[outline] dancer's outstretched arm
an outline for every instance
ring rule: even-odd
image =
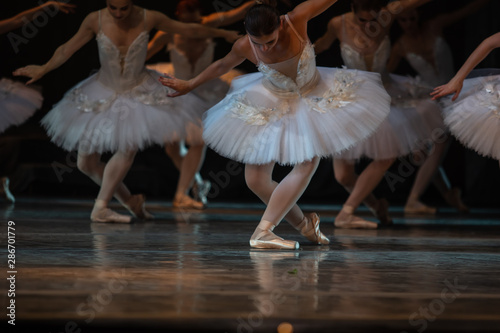
[[[243,19],[248,9],[255,5],[257,1],[247,1],[240,6],[231,10],[226,11],[222,11],[216,12],[206,16],[203,16],[201,24],[206,25],[213,27],[219,27],[229,25],[237,22]]]
[[[295,22],[294,18],[305,21],[306,22],[321,14],[331,6],[339,0],[309,0],[301,3],[294,8],[289,14],[290,18]]]
[[[18,76],[25,76],[31,78],[26,84],[30,84],[40,79],[46,74],[64,64],[72,55],[93,38],[94,38],[95,34],[93,26],[97,26],[98,12],[93,12],[86,17],[82,23],[78,31],[70,40],[58,47],[49,61],[42,65],[30,65],[18,69],[13,72],[13,75]]]
[[[149,11],[148,16],[153,24],[152,28],[169,33],[176,33],[193,38],[199,38],[220,37],[225,39],[231,43],[240,37],[237,31],[232,31],[214,28],[195,23],[185,23],[171,19],[162,13],[157,11]]]
[[[247,1],[242,5],[238,7],[228,11],[224,12],[218,12],[202,17],[201,24],[207,26],[215,28],[231,24],[243,19],[248,9],[257,3],[254,1]],[[148,60],[154,55],[163,49],[166,45],[172,41],[173,34],[164,32],[162,31],[158,31],[148,44],[148,51],[146,60]]]
[[[210,80],[221,76],[240,64],[246,59],[244,48],[250,48],[247,38],[240,38],[233,46],[230,52],[225,57],[218,60],[213,63],[208,67],[204,71],[194,78],[189,80],[181,80],[171,76],[162,77],[159,79],[162,84],[177,91],[168,95],[170,97],[177,97],[186,94],[200,85]]]
[[[18,28],[24,25],[28,21],[32,21],[36,15],[38,13],[45,8],[52,6],[57,10],[66,13],[73,13],[76,5],[72,4],[67,4],[62,2],[54,1],[48,1],[39,6],[22,12],[10,18],[4,20],[0,20],[0,34],[6,33],[10,31]]]
[[[454,94],[452,101],[455,101],[458,97],[461,91],[463,84],[463,82],[467,76],[493,49],[500,47],[500,33],[497,33],[485,39],[474,51],[469,57],[454,77],[446,84],[435,88],[431,94],[434,101],[439,98],[450,94]]]

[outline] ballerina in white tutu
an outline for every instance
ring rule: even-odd
[[[44,118],[42,122],[54,142],[69,151],[78,150],[77,164],[80,170],[101,186],[90,219],[95,222],[111,222],[130,223],[132,217],[115,212],[106,207],[114,195],[135,217],[145,219],[153,217],[145,210],[144,195],[132,195],[122,181],[132,164],[137,151],[151,145],[183,139],[188,125],[197,126],[195,115],[188,111],[196,101],[188,100],[174,101],[166,96],[167,91],[157,80],[160,73],[144,68],[149,32],[153,29],[169,32],[176,32],[202,38],[220,36],[232,41],[237,38],[237,33],[173,20],[159,12],[144,9],[133,4],[131,0],[106,0],[107,8],[89,14],[84,20],[78,32],[67,42],[59,47],[49,61],[41,66],[32,65],[16,70],[13,74],[31,77],[28,83],[36,82],[47,73],[64,64],[77,50],[96,37],[101,65],[100,71],[69,90],[64,97]],[[112,152],[113,156],[106,164],[100,160],[103,152]]]
[[[453,96],[445,108],[445,122],[454,136],[466,146],[473,149],[481,155],[491,157],[500,161],[500,75],[493,75],[466,79],[470,72],[493,50],[500,47],[500,33],[496,33],[486,39],[476,48],[453,78],[446,84],[435,88],[431,94],[433,100],[452,94]]]
[[[43,98],[39,91],[7,78],[0,78],[0,134],[11,126],[16,126],[22,124],[29,118],[42,106]],[[64,13],[68,13],[73,12],[75,5],[54,1],[48,1],[41,5],[22,12],[8,19],[0,20],[0,35],[21,27],[27,22],[31,21],[42,11],[48,9],[60,11]],[[7,175],[14,171],[16,151],[18,144],[10,140],[1,140],[0,147],[0,160],[4,161],[0,173],[0,197],[4,198],[11,203],[15,203],[15,197],[11,192],[9,186],[10,181]]]
[[[319,229],[319,216],[314,213],[305,215],[296,203],[306,188],[318,165],[320,159],[348,149],[374,132],[389,113],[389,97],[382,86],[379,74],[352,70],[316,67],[314,50],[307,36],[307,22],[334,4],[337,0],[310,0],[303,2],[286,15],[280,16],[275,7],[267,4],[259,4],[248,10],[245,20],[247,35],[237,41],[230,52],[223,58],[215,62],[195,78],[186,81],[170,77],[161,78],[162,83],[176,90],[171,96],[183,95],[205,82],[222,75],[247,59],[258,66],[259,72],[239,76],[232,81],[231,88],[226,97],[206,113],[203,123],[204,129],[203,135],[207,145],[225,157],[245,163],[245,178],[248,186],[267,206],[260,222],[250,240],[250,247],[261,248],[296,249],[300,243],[276,236],[272,231],[284,218],[303,235],[316,244],[328,244],[329,240]],[[293,165],[292,171],[279,183],[272,180],[272,172],[276,163],[284,165]]]
[[[364,228],[373,229],[378,227],[377,223],[355,216],[354,212],[363,201],[383,225],[393,223],[388,215],[388,202],[384,199],[378,199],[371,193],[382,179],[385,173],[397,157],[404,156],[419,148],[422,140],[427,140],[432,137],[433,130],[442,126],[442,119],[438,116],[424,118],[423,113],[438,107],[428,99],[414,98],[410,89],[405,88],[409,79],[387,73],[386,66],[390,55],[391,49],[388,33],[397,16],[430,0],[413,0],[392,2],[386,6],[387,0],[352,0],[352,9],[350,13],[335,17],[329,21],[326,33],[315,42],[316,53],[325,52],[338,38],[340,45],[342,58],[346,67],[380,73],[392,100],[391,110],[388,117],[373,136],[346,152],[334,157],[334,168],[335,178],[350,194],[335,220],[335,226],[342,228]],[[355,171],[355,161],[363,157],[371,158],[372,162],[358,176]]]
[[[394,43],[388,65],[388,71],[393,72],[399,64],[404,57],[413,69],[418,73],[417,81],[423,87],[419,91],[427,97],[432,88],[445,83],[451,79],[455,73],[453,62],[453,56],[450,48],[443,36],[443,29],[479,9],[490,0],[478,0],[470,3],[454,11],[442,14],[424,22],[420,22],[420,13],[415,9],[399,15],[397,20],[403,32],[402,36]],[[425,205],[420,201],[420,197],[427,187],[431,180],[448,204],[454,207],[461,212],[468,212],[468,207],[462,202],[459,188],[451,187],[444,170],[440,165],[448,147],[451,141],[451,137],[445,134],[438,140],[434,141],[430,151],[424,152],[426,158],[419,168],[404,208],[405,213],[416,214],[436,214],[436,208]],[[422,116],[435,116],[431,113],[426,112]]]
[[[204,180],[199,173],[205,154],[205,145],[202,138],[202,127],[192,127],[193,133],[188,133],[188,149],[183,142],[178,142],[166,144],[165,149],[180,173],[177,189],[173,203],[173,207],[187,209],[203,209],[207,203],[207,197],[211,184],[209,180]],[[171,63],[159,63],[146,66],[161,73],[173,74],[178,78],[186,80],[193,78],[213,62],[215,46],[215,42],[211,39],[192,38],[176,34],[170,34],[159,31],[148,45],[148,59],[166,47],[170,54]],[[181,0],[178,4],[176,10],[176,17],[179,21],[189,23],[199,23],[207,26],[218,27],[229,25],[243,19],[247,9],[254,5],[256,1],[249,1],[238,7],[226,12],[218,12],[205,16],[201,15],[202,9],[198,0]],[[203,99],[203,103],[199,109],[194,110],[199,116],[200,122],[203,113],[224,98],[229,88],[230,79],[242,73],[234,70],[221,79],[215,79],[200,86],[188,95],[187,98]],[[192,188],[194,200],[187,193]]]

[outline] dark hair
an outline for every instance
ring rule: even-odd
[[[352,6],[354,12],[365,11],[372,11],[379,12],[382,8],[386,6],[388,2],[388,0],[351,0]]]
[[[178,17],[181,12],[187,12],[192,13],[197,11],[201,11],[201,6],[198,0],[181,0],[178,4],[176,8],[176,17],[177,15]]]
[[[246,30],[250,35],[258,37],[268,35],[272,33],[279,28],[280,24],[280,14],[276,7],[276,1],[262,1],[262,3],[254,6],[248,10],[244,21]]]

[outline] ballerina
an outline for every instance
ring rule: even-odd
[[[193,127],[193,131],[198,131],[187,135],[191,138],[187,149],[183,142],[167,143],[164,148],[180,173],[177,189],[173,202],[173,207],[185,209],[203,209],[207,203],[207,195],[211,186],[210,181],[202,179],[199,171],[203,162],[206,148],[202,138],[200,127]],[[147,60],[167,46],[170,55],[171,63],[159,63],[146,66],[161,73],[168,73],[182,79],[190,79],[194,77],[213,62],[215,45],[212,39],[191,38],[177,34],[170,34],[159,31],[149,43]],[[218,12],[202,17],[200,3],[196,0],[182,0],[177,4],[176,17],[180,22],[197,23],[212,27],[222,27],[236,22],[243,19],[247,9],[254,5],[256,1],[249,1],[238,7],[226,12]],[[231,78],[241,74],[234,70],[221,79],[215,79],[199,87],[189,95],[193,98],[201,98],[204,104],[195,112],[199,115],[200,121],[203,113],[222,99],[228,91]],[[186,193],[191,187],[195,201]]]
[[[387,5],[385,0],[353,0],[351,12],[331,19],[324,35],[315,42],[315,49],[318,54],[328,49],[339,38],[342,58],[348,68],[370,71],[380,73],[387,89],[392,98],[391,113],[373,136],[346,152],[334,157],[333,166],[336,179],[350,194],[335,220],[335,226],[341,228],[359,228],[376,229],[378,224],[354,215],[355,210],[363,202],[379,220],[383,224],[391,224],[392,221],[388,214],[388,202],[384,199],[377,199],[372,193],[396,158],[408,154],[419,147],[420,141],[430,139],[433,129],[440,127],[439,117],[432,118],[436,123],[424,121],[419,111],[429,109],[435,104],[422,100],[414,100],[410,93],[392,80],[401,78],[387,74],[386,67],[391,49],[388,34],[394,20],[403,13],[429,1],[423,0],[396,1]],[[355,171],[355,161],[363,157],[373,159],[368,166],[358,176]]]
[[[162,83],[176,90],[172,97],[183,95],[209,80],[220,76],[247,60],[257,65],[259,72],[239,76],[232,81],[230,90],[225,98],[207,112],[203,122],[204,128],[203,136],[208,146],[225,157],[245,163],[245,177],[248,187],[267,205],[261,220],[250,239],[250,246],[256,248],[298,249],[299,243],[293,240],[285,240],[272,232],[283,218],[309,240],[317,244],[329,244],[329,239],[319,230],[320,219],[316,213],[304,214],[296,203],[308,185],[318,165],[320,157],[326,157],[347,149],[372,134],[384,120],[389,111],[389,97],[382,86],[379,74],[343,69],[316,67],[314,50],[307,36],[307,22],[334,4],[337,0],[309,0],[301,3],[286,15],[280,16],[275,7],[267,3],[256,5],[249,9],[245,18],[245,28],[248,34],[236,41],[231,50],[225,57],[215,62],[196,77],[187,81],[171,77],[160,78]],[[273,181],[272,172],[276,163],[294,166],[280,183]]]
[[[444,85],[436,87],[431,94],[433,101],[453,93],[450,103],[449,100],[444,111],[445,121],[453,135],[466,146],[473,149],[481,155],[491,157],[500,161],[500,113],[499,109],[500,103],[498,92],[500,88],[500,75],[482,76],[471,78],[467,78],[470,72],[493,50],[500,47],[500,33],[495,33],[480,43],[452,79]]]
[[[23,83],[17,82],[7,78],[0,78],[0,133],[3,133],[8,127],[20,125],[33,115],[42,106],[43,98],[39,91],[30,87],[26,87]],[[67,14],[74,12],[75,5],[54,1],[49,1],[41,5],[24,11],[12,17],[0,21],[0,34],[4,34],[21,27],[28,22],[33,20],[39,12],[50,7]],[[0,160],[9,162],[4,162],[0,171],[0,196],[12,203],[16,201],[9,187],[10,181],[8,175],[14,172],[18,144],[10,140],[1,140],[6,142],[0,143]]]
[[[433,88],[450,80],[456,72],[453,63],[453,56],[450,48],[443,36],[443,29],[484,6],[490,0],[478,0],[470,3],[452,12],[442,14],[422,23],[417,8],[399,15],[397,20],[404,33],[394,44],[388,64],[388,71],[393,72],[404,57],[410,65],[418,74],[417,80],[422,87],[421,93],[427,95]],[[430,153],[426,154],[425,160],[421,165],[418,171],[404,208],[405,213],[416,214],[436,214],[436,208],[427,206],[420,201],[420,197],[427,187],[431,180],[448,204],[454,207],[460,212],[467,212],[468,208],[461,200],[461,191],[455,187],[451,187],[444,170],[440,165],[448,147],[451,141],[451,137],[447,135],[441,140],[435,141]],[[429,111],[422,116],[429,116]]]
[[[49,61],[41,66],[31,65],[16,70],[13,74],[30,77],[28,84],[35,82],[51,71],[62,65],[80,48],[96,36],[101,66],[100,71],[70,89],[63,98],[41,121],[54,143],[69,151],[78,150],[77,166],[80,170],[101,186],[90,217],[92,222],[107,222],[130,223],[132,217],[112,211],[107,205],[113,196],[135,217],[143,219],[154,218],[145,208],[145,200],[142,194],[132,195],[123,182],[124,178],[131,166],[137,151],[155,143],[162,144],[166,141],[176,141],[185,137],[186,127],[196,123],[195,115],[188,111],[182,111],[183,107],[195,107],[188,100],[177,103],[166,97],[166,89],[156,81],[160,73],[145,69],[145,62],[149,32],[153,29],[169,32],[176,32],[201,38],[220,36],[232,41],[238,37],[236,32],[211,28],[196,24],[187,24],[173,20],[161,13],[136,6],[131,0],[106,0],[106,8],[89,14],[84,20],[76,34],[67,42],[59,47]],[[100,160],[103,152],[112,152],[112,156],[106,164]]]

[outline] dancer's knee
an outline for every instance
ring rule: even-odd
[[[77,167],[80,171],[86,175],[93,175],[95,171],[96,167],[96,162],[95,160],[88,157],[86,157],[78,156],[77,163]]]
[[[334,175],[337,182],[341,185],[345,187],[353,187],[356,182],[356,175],[354,171],[354,166],[345,165],[341,167],[337,165],[335,169],[334,170]]]

